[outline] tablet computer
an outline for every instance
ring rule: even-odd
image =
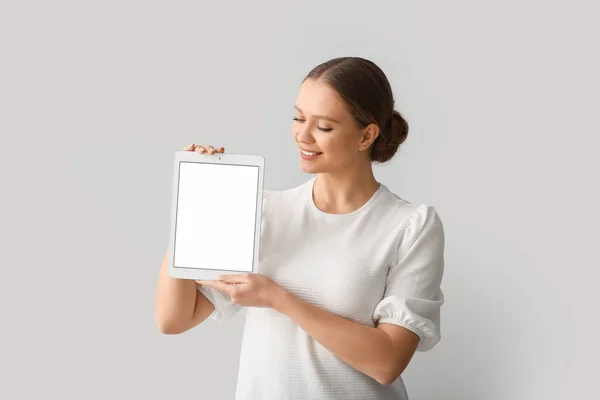
[[[264,161],[263,156],[219,153],[211,154],[181,150],[175,153],[172,198],[168,276],[185,279],[217,279],[218,275],[252,273],[258,272],[263,193]]]

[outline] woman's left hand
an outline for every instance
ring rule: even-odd
[[[257,273],[246,273],[248,274],[228,275],[220,275],[217,280],[196,280],[196,282],[204,286],[214,288],[229,295],[233,303],[241,306],[254,307],[265,307],[272,308],[277,298],[281,296],[285,290],[267,276]]]

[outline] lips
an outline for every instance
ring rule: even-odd
[[[322,154],[322,152],[314,151],[301,148],[300,149],[300,150],[308,153],[315,153],[317,155]]]
[[[323,153],[312,153],[309,155],[305,153],[304,152],[301,148],[299,152],[300,153],[300,157],[304,160],[310,161],[313,160],[318,159],[318,157]]]

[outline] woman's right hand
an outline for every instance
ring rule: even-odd
[[[201,154],[206,153],[211,154],[220,153],[224,153],[224,148],[222,147],[215,149],[213,146],[209,145],[200,145],[192,144],[182,149],[185,151],[193,151],[197,152]]]

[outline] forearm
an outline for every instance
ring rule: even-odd
[[[394,374],[393,358],[391,352],[391,339],[386,333],[374,327],[355,322],[336,315],[304,301],[287,291],[282,290],[272,308],[288,316],[318,342],[340,359],[365,374],[382,383],[387,383]]]
[[[177,279],[168,276],[168,253],[166,253],[160,270],[156,293],[155,318],[160,330],[166,333],[174,331],[179,331],[181,326],[187,325],[187,321],[191,320],[196,304],[197,283],[193,280]]]

